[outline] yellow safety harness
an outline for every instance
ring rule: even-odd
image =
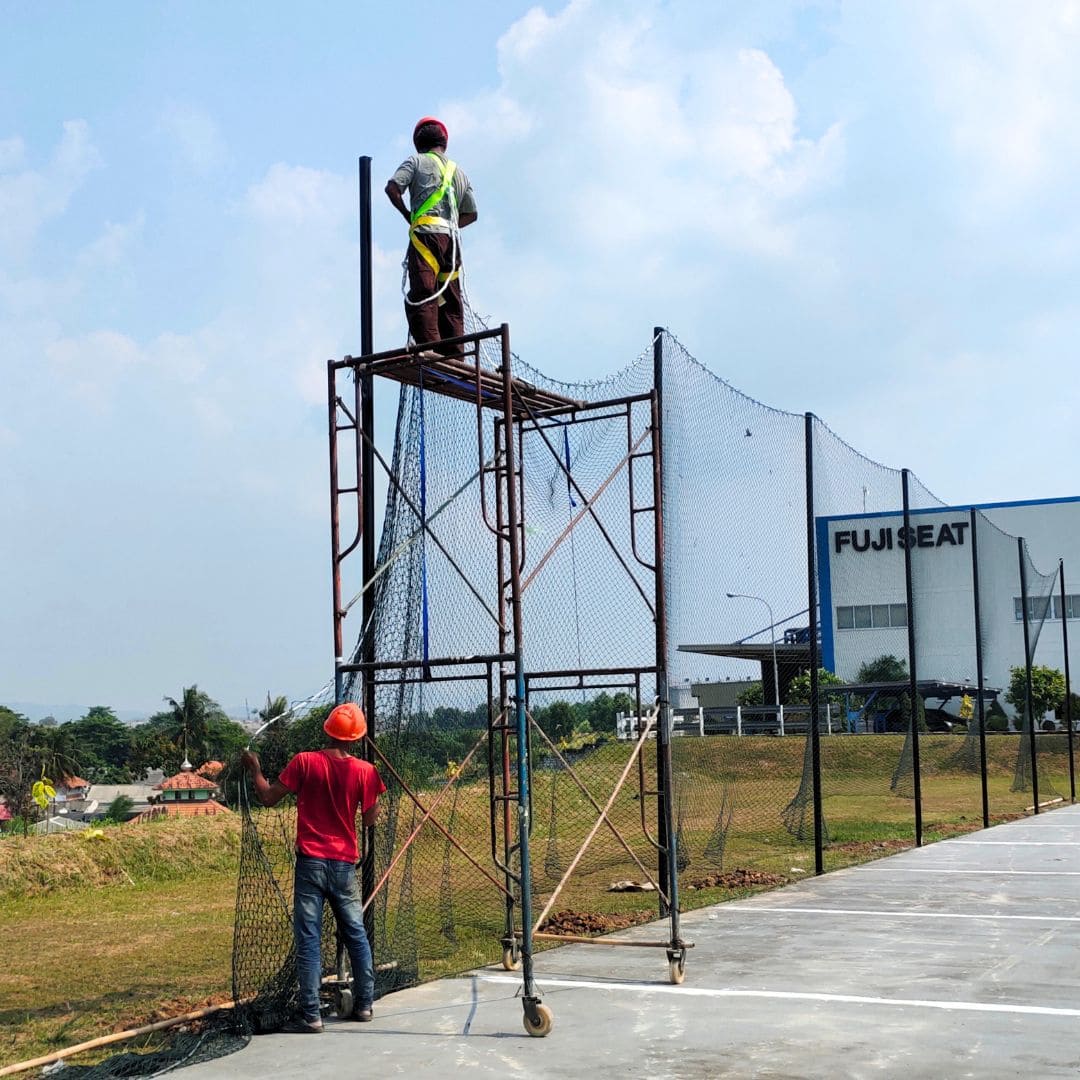
[[[412,246],[433,272],[440,287],[435,296],[440,296],[447,284],[459,277],[459,270],[441,271],[438,260],[417,231],[418,226],[437,225],[446,225],[446,219],[429,212],[448,197],[451,214],[450,223],[452,235],[456,234],[458,213],[453,181],[457,166],[452,160],[445,161],[436,153],[429,151],[427,155],[433,157],[439,166],[441,174],[440,184],[411,215],[409,235]],[[431,297],[421,302],[428,302],[435,297]]]

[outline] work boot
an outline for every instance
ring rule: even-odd
[[[352,1011],[351,1020],[355,1022],[370,1022],[373,1018],[373,1010],[371,1006],[359,1006]]]
[[[324,1029],[321,1019],[315,1021],[311,1021],[302,1017],[296,1017],[286,1022],[281,1030],[285,1033],[308,1034],[313,1034],[322,1033]]]

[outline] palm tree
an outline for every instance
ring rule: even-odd
[[[286,697],[280,695],[272,699],[268,691],[265,707],[258,710],[260,727],[265,727],[259,739],[259,749],[265,771],[275,776],[285,766],[289,759],[289,705]]]
[[[206,760],[210,713],[213,704],[208,695],[199,691],[197,685],[183,689],[180,701],[167,696],[163,699],[171,708],[166,734],[182,751],[189,761],[194,757]]]
[[[62,727],[38,727],[31,736],[31,744],[40,770],[55,784],[78,774],[80,769],[74,738]]]

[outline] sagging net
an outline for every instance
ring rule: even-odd
[[[808,644],[805,455],[806,418],[757,403],[712,374],[668,334],[662,335],[665,558],[670,647],[668,669],[675,712],[673,806],[683,907],[711,902],[742,886],[782,882],[813,871],[813,815],[806,671]],[[816,418],[811,418],[821,666],[840,682],[897,683],[871,693],[834,693],[823,680],[820,715],[824,834],[833,866],[912,844],[912,708],[922,737],[924,791],[933,821],[978,816],[977,778],[953,759],[964,743],[927,722],[928,700],[909,695],[901,474],[859,454]],[[375,688],[376,745],[393,768],[376,837],[374,925],[378,993],[499,960],[507,927],[505,880],[492,863],[503,820],[490,803],[489,768],[501,769],[499,741],[487,738],[488,725],[506,718],[501,672],[481,665],[455,668],[451,682],[404,667],[383,671]],[[524,647],[526,672],[647,668],[653,659],[649,530],[631,535],[631,509],[648,504],[647,471],[626,479],[627,419],[622,415],[578,425],[560,424],[519,434],[523,512]],[[657,806],[639,795],[638,769],[647,789],[656,770],[655,743],[648,739],[636,760],[632,719],[645,712],[656,690],[649,675],[530,680],[533,902],[537,908],[572,866],[548,928],[580,933],[657,917]],[[422,387],[401,388],[375,585],[373,655],[384,664],[498,652],[498,547],[481,520],[494,514],[497,427],[486,419],[478,429],[475,406]],[[916,633],[919,681],[974,683],[970,585],[957,585],[934,555],[967,558],[971,549],[965,530],[940,528],[963,519],[909,476],[915,609],[940,587],[968,594],[948,639]],[[777,647],[778,695],[784,705],[784,737],[763,688],[738,737],[723,697],[726,684],[764,670],[761,649],[750,660],[701,649],[719,643]],[[515,360],[516,377],[587,403],[647,392],[654,379],[651,345],[627,369],[598,384],[559,383]],[[289,837],[287,812],[254,812],[252,836]],[[587,850],[579,851],[609,794],[629,766],[629,777]],[[436,799],[442,800],[402,859],[401,847]],[[332,927],[327,926],[327,973],[335,971]],[[345,686],[348,698],[362,699],[358,675]],[[632,409],[631,440],[648,424]],[[493,348],[481,355],[492,370],[499,361]],[[288,873],[277,878],[287,906]],[[278,948],[288,951],[287,921]]]
[[[932,730],[926,699],[910,696],[901,474],[858,453],[818,419],[773,409],[731,388],[666,332],[661,336],[664,530],[670,697],[674,707],[673,806],[682,907],[686,909],[814,872],[814,828],[811,729],[819,730],[823,832],[829,868],[889,853],[913,843],[913,710],[919,730],[923,794],[931,827],[957,826],[978,816],[977,779],[970,765],[974,736]],[[422,386],[395,387],[396,413],[375,579],[351,581],[355,663],[369,647],[381,668],[372,683],[375,761],[388,787],[368,857],[377,995],[498,961],[506,946],[508,899],[519,900],[497,860],[518,871],[519,855],[502,844],[512,826],[509,803],[492,803],[493,782],[513,761],[516,743],[499,735],[510,696],[501,665],[466,660],[440,668],[439,658],[483,657],[501,651],[499,546],[483,522],[499,513],[495,469],[506,433],[473,405]],[[591,934],[657,918],[657,800],[655,739],[636,745],[636,723],[654,699],[653,540],[645,512],[653,496],[646,462],[631,476],[626,457],[649,426],[647,402],[622,413],[519,431],[524,646],[532,761],[531,842],[534,909],[562,886],[544,929]],[[233,964],[235,1000],[229,1036],[277,1028],[296,1006],[296,984],[291,925],[295,809],[255,807],[246,792]],[[974,684],[971,531],[954,528],[959,517],[909,476],[913,599],[918,680]],[[297,750],[317,748],[332,695],[328,688],[266,728],[257,743],[271,779]],[[602,383],[558,383],[515,358],[515,376],[586,404],[647,393],[654,384],[654,343],[629,366]],[[979,518],[979,563],[984,609],[1008,596],[1018,573],[1016,540]],[[984,615],[985,710],[1003,695],[1015,648],[993,639],[1003,620]],[[1005,813],[1023,801],[996,780],[1001,758],[1023,774],[1022,736],[1006,732],[990,755],[994,807]],[[322,941],[328,1006],[347,978],[328,911]],[[956,623],[935,636],[919,610],[939,610],[942,589],[953,595]],[[811,717],[807,672],[812,640],[817,640],[822,681],[818,715]],[[808,583],[806,458],[812,457],[815,550]],[[363,588],[374,590],[373,617],[367,626],[354,625]],[[358,673],[345,683],[345,698],[362,702],[369,687]],[[581,847],[622,777],[625,781],[587,849]],[[969,562],[968,577],[953,578],[941,558]],[[490,341],[481,347],[482,364],[494,371],[500,358]],[[1029,594],[1047,596],[1046,581],[1030,568]],[[543,673],[609,670],[617,674],[554,678]],[[830,690],[830,684],[875,683],[873,691]],[[807,609],[812,592],[819,612],[816,626]]]

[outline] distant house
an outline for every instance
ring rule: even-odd
[[[154,786],[144,783],[142,784],[93,784],[88,792],[81,812],[84,817],[99,818],[106,814],[115,800],[122,795],[132,800],[131,814],[134,815],[148,809],[157,797]]]
[[[13,815],[8,807],[4,798],[0,795],[0,831],[4,831],[13,819]]]
[[[61,795],[64,801],[70,803],[85,800],[91,787],[91,783],[77,776],[66,776],[56,785],[57,801],[61,801]]]
[[[59,813],[49,815],[29,827],[31,832],[38,834],[52,834],[84,830],[89,826],[89,822],[73,816],[64,811]]]
[[[155,786],[161,794],[155,798],[157,803],[132,820],[143,821],[165,816],[197,816],[227,814],[232,812],[218,800],[220,793],[219,786],[212,780],[194,770],[190,762],[185,759],[180,772]]]

